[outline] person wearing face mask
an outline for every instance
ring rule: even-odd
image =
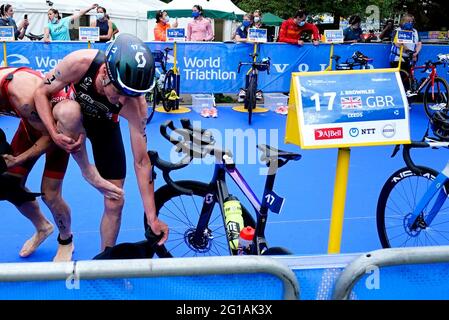
[[[272,26],[267,26],[262,22],[263,18],[262,13],[260,10],[255,10],[253,13],[253,23],[252,28],[260,28],[267,29],[267,42],[272,42],[274,41],[275,33],[275,28]]]
[[[243,17],[242,25],[237,28],[235,33],[234,40],[238,42],[246,42],[248,37],[249,28],[251,27],[253,22],[253,18],[251,14],[245,14]]]
[[[82,10],[68,17],[62,18],[58,10],[52,8],[48,10],[48,19],[49,21],[47,26],[44,30],[44,42],[50,42],[50,36],[51,40],[70,41],[70,36],[69,29],[70,23],[98,6],[97,4],[94,4],[88,8]]]
[[[390,67],[397,67],[399,63],[400,53],[400,49],[403,45],[403,57],[409,57],[409,53],[405,51],[408,50],[414,51],[412,61],[415,62],[418,60],[418,55],[422,48],[422,44],[419,37],[418,31],[414,27],[414,16],[410,14],[405,14],[402,18],[400,22],[400,26],[396,29],[392,36],[393,42],[398,31],[408,31],[412,33],[413,43],[401,44],[393,43],[391,48],[390,57]],[[408,62],[408,60],[402,59],[401,67],[405,70],[409,72],[411,66]]]
[[[362,36],[363,32],[360,26],[361,26],[361,20],[360,16],[356,15],[354,15],[349,18],[349,26],[343,30],[344,40],[345,43],[354,43],[359,42],[362,40]]]
[[[155,41],[166,41],[166,35],[167,29],[173,28],[177,28],[178,24],[177,19],[175,21],[172,26],[169,22],[170,18],[167,12],[163,10],[161,10],[156,13],[156,24],[154,30],[154,35]]]
[[[306,22],[307,18],[307,13],[304,9],[299,9],[296,13],[294,17],[287,20],[282,23],[280,30],[278,42],[283,42],[293,44],[297,44],[301,46],[305,43],[301,38],[301,34],[306,31],[312,32],[312,39],[314,46],[319,45],[319,41],[320,37],[318,28],[313,24]]]
[[[14,11],[12,5],[8,4],[4,4],[0,6],[0,16],[1,14],[0,22],[0,26],[12,26],[14,29],[15,40],[22,39],[23,39],[24,36],[27,28],[29,24],[28,19],[26,19],[22,20],[17,26],[15,20],[13,19]]]
[[[212,30],[212,26],[210,20],[203,17],[203,8],[199,5],[194,5],[192,9],[192,13],[193,21],[188,24],[187,29],[187,41],[210,41],[214,39],[214,35]]]
[[[96,16],[96,20],[91,22],[91,27],[98,27],[99,29],[100,35],[99,39],[100,38],[99,42],[106,42],[112,39],[113,31],[112,21],[108,19],[106,13],[106,9],[103,7],[99,6],[95,9],[97,10]]]

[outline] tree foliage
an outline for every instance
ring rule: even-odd
[[[367,6],[374,5],[379,7],[381,21],[388,18],[393,18],[406,13],[412,13],[415,17],[417,23],[417,27],[421,30],[434,30],[447,29],[449,13],[449,2],[441,0],[359,0],[324,0],[320,1],[312,0],[233,0],[233,2],[245,11],[249,12],[259,8],[263,12],[270,12],[286,19],[294,15],[295,11],[300,8],[305,8],[313,14],[329,13],[338,18],[339,16],[347,17],[353,14],[357,14],[363,17],[372,14],[367,10]]]

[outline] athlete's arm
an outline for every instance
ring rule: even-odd
[[[8,168],[10,168],[23,164],[24,162],[38,158],[50,148],[53,144],[51,138],[47,135],[43,135],[34,143],[32,147],[31,147],[24,152],[17,156],[9,155],[3,155],[3,159],[4,158]]]
[[[146,133],[147,107],[144,96],[136,98],[124,98],[123,107],[120,114],[128,120],[129,128],[130,132],[131,146],[134,159],[134,167],[137,179],[139,189],[142,199],[148,222],[153,232],[157,235],[164,233],[163,237],[158,244],[161,245],[167,240],[169,230],[167,225],[157,217],[154,196],[154,184],[152,180],[152,166],[147,153],[147,140]]]
[[[46,75],[40,85],[36,90],[34,95],[35,107],[41,119],[48,131],[51,137],[57,145],[69,152],[78,149],[81,143],[81,135],[77,142],[73,139],[58,132],[55,120],[52,113],[52,107],[50,101],[52,94],[57,93],[69,84],[79,81],[89,67],[91,60],[90,58],[85,58],[87,50],[80,50],[67,55],[57,66]],[[88,53],[86,57],[90,57]]]

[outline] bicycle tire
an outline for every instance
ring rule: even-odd
[[[172,90],[176,90],[176,76],[173,71],[173,70],[169,69],[165,76],[165,77],[162,90],[162,101],[163,107],[166,112],[170,112],[171,111],[173,107],[168,98],[168,97],[172,91]]]
[[[427,85],[426,90],[424,94],[424,109],[428,118],[431,119],[433,115],[436,111],[443,110],[448,108],[448,102],[449,86],[446,80],[437,76],[434,80],[434,88],[437,88],[432,96],[432,86],[431,82]]]
[[[252,75],[254,76],[250,76],[247,92],[247,97],[248,117],[248,122],[250,126],[252,121],[252,116],[253,110],[256,106],[256,99],[257,83],[256,76]]]
[[[436,240],[441,240],[443,244],[449,244],[449,206],[445,204],[433,221],[430,228],[421,229],[419,232],[415,230],[411,230],[406,226],[407,220],[417,204],[427,190],[432,180],[437,176],[438,172],[433,169],[422,166],[417,167],[423,172],[419,175],[412,172],[409,168],[405,167],[398,170],[390,176],[384,185],[380,194],[377,206],[377,214],[376,219],[378,235],[383,248],[414,246],[424,246],[442,244]],[[436,197],[434,197],[426,208],[429,211],[435,201]],[[444,187],[447,196],[449,190],[449,186],[447,183]],[[446,228],[443,233],[438,229]],[[402,236],[399,232],[403,233],[404,238],[398,238]]]
[[[155,252],[161,258],[188,256],[207,256],[229,255],[230,251],[229,244],[226,234],[226,230],[219,207],[216,205],[210,219],[211,223],[209,227],[212,237],[216,236],[215,238],[207,239],[205,243],[198,247],[190,242],[189,234],[191,235],[197,223],[201,210],[203,199],[210,191],[209,185],[201,182],[184,180],[175,182],[180,186],[189,189],[193,191],[193,196],[181,194],[171,186],[165,185],[159,188],[155,193],[155,202],[157,215],[170,226],[170,231],[169,238],[163,246],[155,246]],[[242,204],[242,209],[244,225],[255,227],[255,222],[253,218],[246,208]],[[144,225],[146,231],[148,226],[145,213],[144,212]],[[191,197],[188,203],[182,199]],[[188,213],[181,210],[192,209]],[[177,216],[177,211],[180,212],[181,217]],[[193,216],[195,220],[191,219]]]

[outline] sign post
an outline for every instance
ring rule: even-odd
[[[337,43],[343,43],[344,39],[343,30],[339,29],[340,30],[325,30],[324,33],[324,43],[326,43],[331,44],[329,61],[329,65],[326,71],[328,71],[332,70],[332,65],[333,63],[332,58],[334,50],[334,44]]]
[[[1,26],[0,29],[0,41],[4,42],[3,43],[4,63],[4,67],[7,67],[7,49],[6,42],[9,41],[13,41],[15,40],[14,29],[12,26]]]
[[[333,200],[331,224],[329,234],[328,253],[339,253],[340,251],[350,157],[350,147],[359,146],[372,146],[402,144],[410,143],[409,112],[408,103],[398,69],[371,69],[369,70],[334,71],[297,73],[292,74],[292,85],[290,96],[293,96],[291,110],[288,115],[286,134],[286,142],[298,144],[304,149],[339,148]]]

